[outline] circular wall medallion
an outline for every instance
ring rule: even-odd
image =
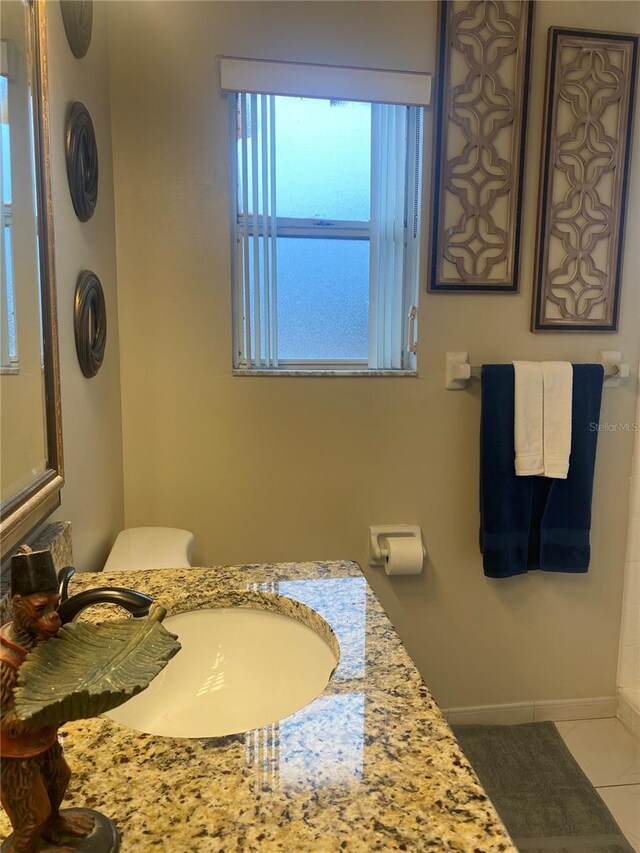
[[[93,15],[93,0],[61,0],[60,7],[66,36],[73,55],[77,58],[84,57],[91,43]]]
[[[74,325],[76,348],[81,369],[85,377],[90,378],[96,375],[102,364],[106,345],[107,327],[106,305],[102,286],[97,276],[91,270],[84,270],[80,274],[76,285],[74,311]]]
[[[98,154],[94,130],[91,118],[85,106],[78,101],[71,105],[67,119],[66,136],[66,160],[69,188],[74,209],[80,221],[85,222],[91,218],[96,206],[98,194]]]

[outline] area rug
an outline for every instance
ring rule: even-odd
[[[503,821],[518,850],[528,853],[633,853],[633,849],[626,839],[604,803],[567,748],[553,723],[543,722],[517,725],[460,725],[452,727],[456,737]]]

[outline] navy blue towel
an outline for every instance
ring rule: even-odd
[[[579,573],[588,571],[590,555],[591,504],[603,379],[603,366],[594,364],[578,364],[573,366],[572,437],[569,471],[566,481],[538,476],[523,477],[515,475],[514,418],[514,370],[512,365],[484,365],[482,371],[481,449],[480,480],[480,544],[485,575],[494,578],[508,577],[536,569],[560,572]]]

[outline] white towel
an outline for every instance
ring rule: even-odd
[[[536,362],[514,361],[515,381],[515,416],[514,420],[515,466],[516,475],[521,476],[544,475],[543,410],[543,376],[541,364]]]
[[[543,388],[543,429],[544,475],[552,478],[567,479],[571,446],[572,414],[572,391],[573,369],[570,362],[542,362]]]
[[[568,476],[571,441],[573,367],[569,362],[518,362],[513,362],[515,374],[515,415],[514,422],[515,468],[517,476],[543,475],[551,478],[564,479]]]

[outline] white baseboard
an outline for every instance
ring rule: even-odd
[[[620,688],[618,694],[618,704],[617,717],[630,732],[630,733],[640,740],[640,704],[638,704],[638,689],[630,689]]]
[[[617,699],[614,695],[610,697],[600,697],[570,700],[546,700],[534,702],[534,722],[592,719],[615,717],[617,710]]]
[[[613,696],[566,700],[532,700],[524,702],[494,705],[452,708],[442,712],[450,724],[514,724],[534,722],[591,719],[615,717],[617,710],[617,698]]]
[[[513,724],[533,722],[534,703],[530,702],[453,708],[443,712],[450,725],[481,724]]]

